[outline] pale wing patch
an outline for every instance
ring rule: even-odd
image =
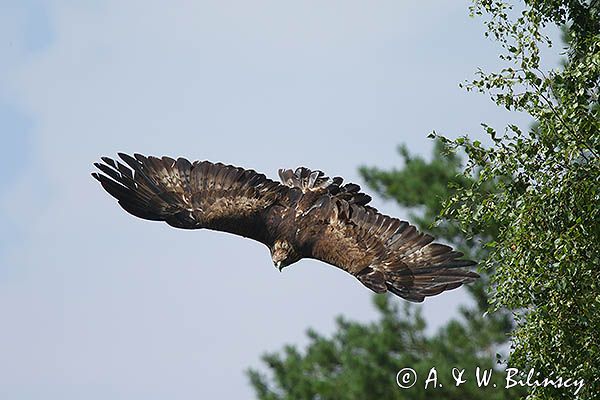
[[[202,218],[208,221],[233,215],[241,217],[248,216],[265,207],[268,203],[262,199],[258,198],[237,197],[229,198],[222,197],[217,199],[206,207],[202,212]]]

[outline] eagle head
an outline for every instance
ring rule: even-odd
[[[295,250],[289,241],[285,240],[277,240],[274,244],[271,249],[271,254],[274,265],[281,271],[285,267],[289,266],[299,260],[300,258]]]

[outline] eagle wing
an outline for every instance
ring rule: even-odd
[[[251,238],[266,244],[270,241],[264,211],[277,202],[287,191],[286,187],[253,170],[205,161],[191,162],[183,158],[155,157],[136,154],[132,157],[126,154],[118,153],[123,162],[106,157],[102,158],[103,163],[94,164],[102,172],[92,174],[126,211],[138,217],[149,220],[164,221],[174,227],[186,229],[199,229],[204,228],[223,231]]]
[[[306,237],[302,240],[311,241],[311,257],[341,268],[354,276],[366,286],[377,293],[389,291],[412,302],[422,302],[425,297],[436,295],[444,291],[453,289],[478,279],[479,275],[464,268],[477,264],[473,261],[458,259],[464,255],[445,245],[433,242],[433,237],[418,230],[407,222],[384,215],[366,204],[370,198],[366,199],[357,185],[351,186],[352,190],[346,190],[338,183],[342,190],[334,189],[329,202],[319,201],[327,207],[315,213],[307,213],[305,222],[299,222],[303,226],[308,225],[313,237]],[[317,234],[314,227],[317,223],[322,225]]]

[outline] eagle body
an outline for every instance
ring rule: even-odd
[[[144,219],[165,222],[174,227],[185,229],[212,229],[246,237],[261,242],[269,248],[273,262],[279,270],[304,258],[313,258],[335,266],[353,275],[365,286],[378,293],[391,292],[410,301],[419,302],[425,298],[473,281],[479,276],[465,268],[476,264],[472,261],[459,259],[464,255],[445,245],[433,242],[433,236],[419,232],[407,222],[381,214],[368,204],[372,198],[359,190],[358,184],[344,183],[341,177],[328,178],[323,172],[300,167],[295,170],[288,169],[279,171],[280,182],[276,182],[253,170],[206,161],[191,162],[184,158],[155,157],[136,154],[132,156],[119,153],[120,161],[105,157],[95,165],[101,172],[92,174],[127,212]]]

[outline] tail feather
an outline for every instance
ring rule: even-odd
[[[318,170],[313,171],[304,167],[298,167],[295,171],[288,169],[281,169],[278,171],[281,182],[287,186],[300,188],[304,192],[324,189],[333,183],[333,180],[326,176],[322,171]]]

